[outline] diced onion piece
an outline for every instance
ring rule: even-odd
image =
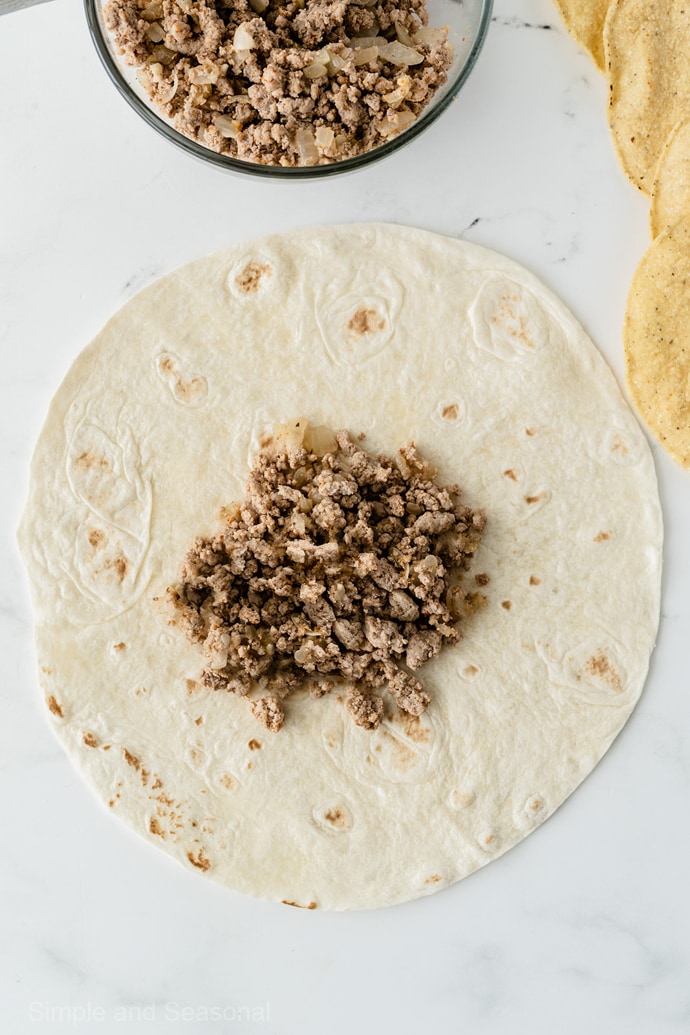
[[[348,46],[356,49],[383,46],[387,44],[388,42],[384,36],[362,36],[360,37],[354,37],[348,42]]]
[[[188,80],[195,85],[204,85],[217,83],[219,76],[219,70],[213,66],[209,67],[199,66],[194,67],[190,67],[187,71]]]
[[[327,127],[317,127],[315,134],[315,141],[318,148],[325,150],[332,148],[335,141],[335,134],[333,130]]]
[[[308,424],[307,418],[300,418],[287,423],[277,424],[273,426],[272,433],[273,440],[269,452],[274,453],[285,450],[297,449],[302,447]],[[302,130],[298,130],[297,133],[303,132]]]
[[[258,13],[262,13],[268,8],[269,4],[269,0],[249,0],[249,3],[253,10]]]
[[[379,54],[382,59],[398,66],[405,66],[416,65],[422,62],[425,58],[419,52],[396,41],[379,47]]]
[[[163,15],[163,8],[160,0],[153,0],[149,3],[140,11],[140,17],[144,20],[150,22],[160,19]]]
[[[152,51],[149,60],[151,64],[156,63],[160,63],[164,65],[172,63],[176,56],[174,52],[163,45],[156,45]]]
[[[313,426],[309,425],[306,430],[304,437],[304,442],[305,448],[319,456],[323,456],[327,454],[336,452],[338,447],[334,433],[328,426],[324,425]],[[334,140],[334,134],[332,130],[324,130],[330,134]],[[317,143],[319,130],[317,130]]]
[[[336,75],[344,68],[347,63],[347,59],[339,54],[327,52],[328,54],[327,70],[329,75],[332,76]]]
[[[246,23],[242,23],[238,27],[235,32],[233,40],[233,49],[236,51],[244,51],[254,49],[256,45],[253,37],[251,33],[246,27]]]
[[[409,96],[411,89],[412,81],[408,75],[400,75],[397,80],[397,87],[389,93],[383,95],[383,100],[391,107],[396,107]]]
[[[426,43],[432,46],[436,43],[446,38],[448,33],[447,27],[437,28],[421,27],[414,33],[414,41],[419,42]]]
[[[326,65],[318,61],[313,61],[303,69],[303,74],[306,79],[314,79],[326,76],[328,71]]]
[[[390,115],[377,126],[378,133],[385,138],[393,137],[401,132],[415,121],[415,116],[410,110],[404,110]],[[399,468],[405,473],[403,469],[406,465],[401,463],[396,456]]]
[[[170,102],[176,94],[178,87],[178,77],[176,71],[168,86],[159,91],[157,98],[159,102],[164,104]]]
[[[314,135],[311,129],[305,128],[301,128],[296,131],[295,138],[298,152],[304,165],[310,165],[318,163],[320,159],[319,151],[316,146]]]
[[[222,136],[231,139],[237,139],[241,128],[241,124],[227,115],[219,115],[214,118],[214,124]]]
[[[149,72],[149,68],[143,66],[135,70],[136,77],[142,87],[149,93],[152,91],[154,81]]]
[[[414,48],[414,40],[404,27],[400,23],[396,21],[395,26],[396,35],[399,42],[408,47]]]
[[[354,62],[355,66],[359,66],[373,62],[379,57],[379,48],[375,46],[355,50]]]
[[[153,43],[161,43],[165,38],[165,31],[160,23],[155,21],[148,24],[145,30],[146,35]]]

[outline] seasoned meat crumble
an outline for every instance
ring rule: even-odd
[[[296,689],[307,687],[316,698],[338,687],[347,688],[347,707],[357,725],[373,730],[384,718],[384,689],[403,712],[419,717],[431,700],[416,673],[445,646],[459,640],[457,623],[486,602],[482,594],[465,590],[461,581],[479,544],[486,517],[459,502],[457,485],[441,486],[412,443],[394,457],[368,454],[345,430],[334,433],[301,420],[277,430],[270,446],[256,456],[244,500],[226,517],[223,529],[212,539],[197,539],[185,559],[180,582],[168,590],[175,618],[191,640],[202,645],[207,663],[201,681],[209,687],[249,697],[252,712],[269,730],[280,730],[285,716],[280,702]]]
[[[446,29],[428,29],[425,0],[107,0],[104,7],[105,22],[125,62],[138,68],[137,77],[150,98],[180,132],[215,151],[260,164],[290,166],[326,164],[368,151],[411,125],[446,79],[453,55]]]

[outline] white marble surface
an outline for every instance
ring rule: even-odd
[[[2,844],[1,1030],[12,1035],[46,1031],[191,1033],[262,1032],[308,1035],[361,1031],[462,1033],[665,1035],[690,1031],[690,897],[688,893],[690,774],[688,630],[690,615],[690,477],[655,448],[667,530],[662,625],[648,685],[633,718],[594,774],[534,836],[468,880],[432,898],[369,914],[334,915],[284,909],[238,896],[184,871],[112,819],[84,787],[51,734],[35,678],[27,589],[13,537],[26,490],[28,461],[50,397],[72,360],[114,309],[136,289],[177,264],[236,240],[307,223],[383,219],[459,235],[503,251],[535,272],[568,303],[622,377],[621,319],[632,271],[647,245],[646,204],[618,170],[605,123],[605,82],[565,34],[550,0],[498,0],[488,43],[473,76],[453,107],[427,134],[388,162],[336,181],[292,185],[247,181],[204,167],[155,136],[119,98],[98,64],[78,2],[58,1],[0,19],[0,343],[2,351],[1,464],[3,515],[0,595]]]

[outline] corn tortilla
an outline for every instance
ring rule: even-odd
[[[650,231],[653,238],[657,237],[665,228],[673,225],[690,213],[690,119],[684,119],[676,125],[665,144],[656,170],[650,208]]]
[[[636,270],[629,294],[624,326],[624,338],[627,382],[631,395],[650,430],[676,462],[690,469],[690,216],[660,234],[651,245]]]
[[[651,193],[655,169],[666,140],[676,123],[685,116],[690,106],[690,5],[684,0],[670,0],[663,4],[653,0],[613,0],[604,28],[605,57],[610,89],[609,122],[616,149],[625,173],[638,188],[647,194]]]
[[[611,0],[554,0],[565,23],[567,29],[576,42],[589,53],[600,70],[604,70],[604,56],[603,33],[605,19]]]

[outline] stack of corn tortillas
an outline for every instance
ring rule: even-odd
[[[523,268],[481,247],[400,226],[321,227],[236,246],[172,273],[130,300],[75,362],[52,404],[32,465],[31,490],[19,536],[34,594],[40,682],[59,738],[109,810],[182,864],[235,889],[307,908],[347,909],[384,905],[440,890],[505,852],[549,816],[597,763],[625,722],[641,693],[658,622],[662,532],[655,474],[649,447],[603,358],[559,300]],[[427,664],[424,680],[433,702],[418,719],[392,710],[376,731],[355,727],[335,691],[316,701],[303,691],[286,700],[286,727],[275,734],[258,725],[241,697],[202,685],[202,653],[171,625],[161,602],[195,536],[217,530],[223,508],[242,496],[251,458],[265,429],[296,414],[366,434],[366,448],[391,454],[413,439],[447,482],[460,482],[465,503],[486,511],[487,524],[473,570],[488,575],[487,607],[464,625],[464,638]]]
[[[690,6],[684,0],[555,0],[573,37],[590,52],[609,80],[609,122],[616,150],[627,177],[651,199],[650,226],[653,242],[636,271],[630,291],[624,326],[626,370],[629,390],[649,428],[676,461],[690,469]]]

